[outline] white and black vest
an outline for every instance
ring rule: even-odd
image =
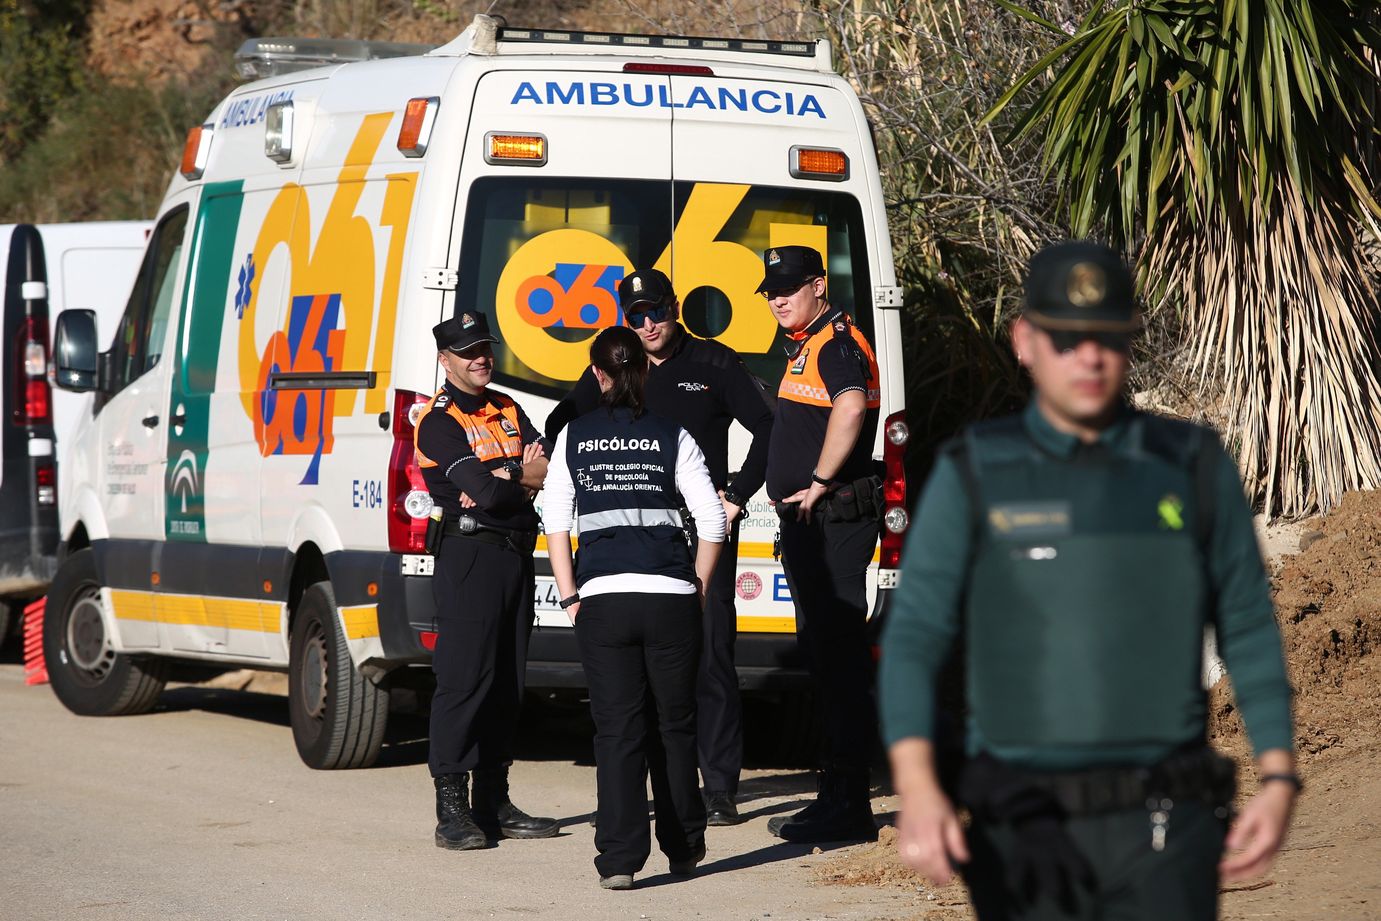
[[[567,430],[566,459],[574,483],[579,544],[576,556],[576,580],[578,587],[597,577],[629,573],[660,575],[692,582],[694,573],[680,509],[681,499],[675,483],[680,425],[647,411],[636,418],[630,409],[601,407],[571,422]]]

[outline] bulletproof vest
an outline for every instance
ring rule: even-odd
[[[576,585],[600,576],[629,573],[662,575],[692,581],[694,573],[680,509],[681,500],[675,484],[679,426],[665,418],[646,412],[635,418],[631,410],[599,408],[573,421],[567,429],[566,458],[575,487],[579,547],[576,556]]]
[[[1134,413],[1121,445],[1080,445],[1069,459],[1048,454],[1028,435],[1020,416],[973,426],[956,446],[974,510],[974,547],[965,606],[970,745],[1003,756],[1089,752],[1170,748],[1204,737],[1207,713],[1200,675],[1205,626],[1212,609],[1206,552],[1212,506],[1211,432],[1198,426]]]

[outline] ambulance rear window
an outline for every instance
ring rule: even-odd
[[[762,251],[772,246],[807,244],[825,252],[830,300],[851,312],[865,333],[872,337],[871,289],[861,211],[857,200],[845,193],[810,189],[686,182],[495,177],[478,180],[471,189],[463,235],[458,302],[489,312],[502,343],[496,349],[498,383],[559,399],[588,365],[588,343],[598,330],[624,320],[617,304],[617,284],[629,270],[654,267],[670,275],[682,303],[682,322],[696,335],[718,339],[739,351],[752,372],[772,384],[782,375],[784,336],[756,287],[762,276]]]

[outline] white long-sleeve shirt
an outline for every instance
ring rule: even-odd
[[[695,522],[697,538],[718,544],[726,538],[726,518],[722,503],[713,485],[702,451],[683,427],[678,433],[675,484]],[[573,531],[577,515],[575,486],[567,460],[567,436],[569,429],[564,429],[557,438],[550,460],[543,490],[542,513],[544,531],[549,534]],[[692,583],[675,577],[631,572],[593,578],[582,585],[579,592],[584,599],[598,594],[620,592],[690,594],[697,590]]]

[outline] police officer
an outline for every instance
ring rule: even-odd
[[[701,448],[730,525],[719,561],[707,588],[703,625],[704,635],[697,686],[698,751],[709,825],[733,825],[741,821],[735,802],[743,756],[742,709],[734,660],[736,632],[735,587],[740,518],[744,508],[763,483],[773,411],[761,387],[734,350],[716,341],[695,338],[679,322],[679,303],[669,278],[657,269],[644,269],[626,276],[619,285],[620,304],[629,327],[636,331],[651,363],[645,391],[647,408],[682,425]],[[577,382],[572,392],[548,415],[547,438],[554,439],[569,421],[599,406],[600,390],[591,367]],[[728,432],[736,419],[753,437],[742,467],[730,483],[728,467]]]
[[[1088,242],[1067,242],[1042,250],[1029,264],[1024,312],[1012,328],[1014,349],[1035,384],[1034,398],[1022,415],[972,426],[942,451],[920,502],[883,640],[879,696],[897,791],[901,797],[899,846],[902,860],[942,885],[959,866],[981,919],[1033,918],[1214,919],[1219,880],[1264,872],[1282,841],[1299,783],[1293,767],[1290,696],[1266,577],[1235,466],[1209,429],[1132,410],[1123,400],[1132,334],[1140,327],[1130,274],[1114,251]],[[1258,758],[1260,790],[1228,831],[1234,769],[1206,746],[1206,698],[1201,683],[1204,631],[1212,624]],[[963,631],[968,695],[967,760],[958,776],[957,795],[974,817],[966,833],[937,778],[934,688],[946,651]]]
[[[701,640],[701,607],[725,531],[724,511],[697,443],[681,426],[646,409],[644,391],[649,361],[638,336],[625,326],[602,330],[590,347],[604,405],[574,420],[558,438],[547,483],[544,515],[553,574],[576,632],[589,691],[595,736],[598,794],[595,862],[603,889],[628,889],[650,853],[646,793],[649,763],[654,756],[662,762],[652,776],[658,840],[674,875],[689,875],[705,854],[706,811],[697,789],[695,684]],[[698,543],[693,562],[683,528],[682,501],[695,520]],[[575,523],[581,546],[573,567],[570,536]]]
[[[780,246],[764,252],[765,277],[759,287],[791,341],[788,363],[780,384],[768,456],[767,491],[779,514],[782,562],[794,602],[799,643],[824,719],[826,750],[817,799],[796,815],[771,819],[768,831],[790,841],[872,840],[877,835],[870,804],[869,760],[876,743],[869,654],[866,637],[866,575],[879,535],[881,482],[871,456],[880,403],[878,367],[872,348],[846,312],[827,301],[825,272],[820,252],[805,246]]]
[[[528,640],[534,617],[534,572],[532,555],[540,522],[531,500],[542,485],[547,467],[547,445],[513,399],[488,387],[493,371],[493,337],[483,314],[466,310],[432,328],[446,383],[424,410],[416,428],[415,447],[422,474],[442,518],[437,527],[433,588],[437,613],[437,639],[432,663],[438,685],[431,704],[429,764],[436,792],[437,826],[434,843],[446,849],[486,848],[491,837],[538,838],[557,834],[556,820],[529,816],[513,805],[508,792],[508,767],[524,684]],[[473,775],[473,800],[467,781]]]

